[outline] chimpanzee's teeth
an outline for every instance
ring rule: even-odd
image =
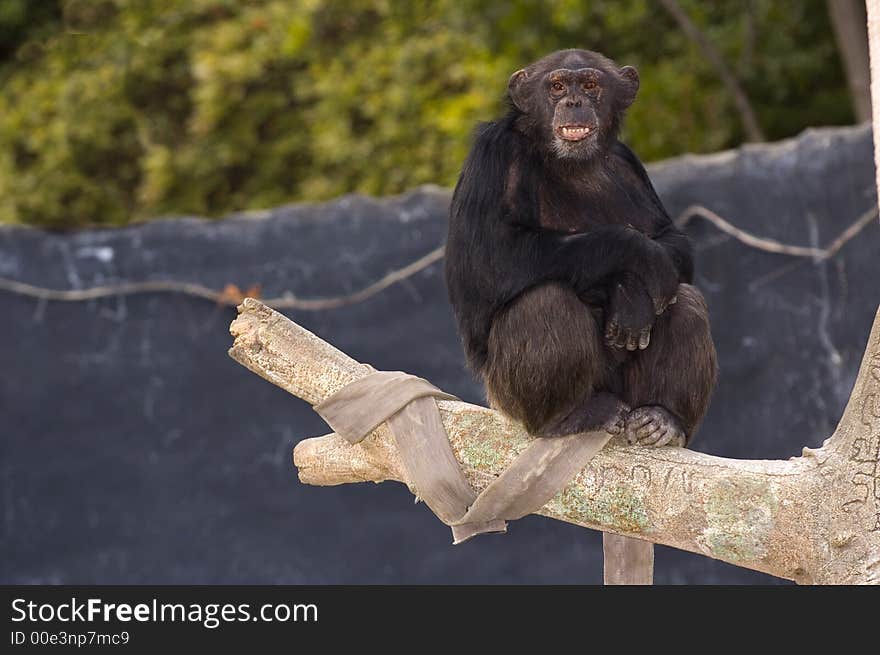
[[[589,127],[578,127],[564,126],[561,130],[562,136],[568,138],[583,138],[589,133],[590,129]]]

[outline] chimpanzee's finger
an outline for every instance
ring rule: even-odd
[[[667,430],[665,426],[646,437],[639,440],[639,444],[653,446],[657,445],[660,440],[667,434]]]
[[[618,324],[613,318],[606,323],[605,338],[608,343],[613,343],[617,335],[618,328]]]
[[[629,351],[635,351],[639,346],[639,337],[634,331],[630,331],[628,337],[626,345],[626,349]]]

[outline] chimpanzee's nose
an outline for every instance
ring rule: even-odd
[[[570,99],[566,101],[566,105],[569,107],[580,107],[582,106],[582,102],[580,99],[576,100],[572,100]]]

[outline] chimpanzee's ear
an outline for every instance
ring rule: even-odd
[[[631,66],[623,66],[619,71],[621,82],[620,90],[618,94],[618,98],[621,104],[624,109],[630,106],[635,99],[639,86],[639,75],[637,70]]]
[[[525,83],[528,77],[528,72],[524,69],[520,69],[512,74],[508,83],[508,95],[515,106],[521,111],[526,112],[526,102]]]

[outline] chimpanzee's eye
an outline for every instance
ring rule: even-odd
[[[553,83],[551,87],[553,91],[558,92],[563,92],[565,88],[563,84],[557,81]]]
[[[584,90],[588,91],[593,89],[597,86],[595,80],[587,80],[583,85]]]

